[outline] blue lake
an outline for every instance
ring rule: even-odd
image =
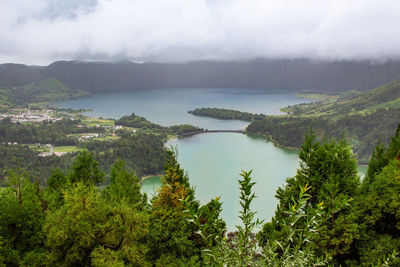
[[[294,93],[269,93],[261,90],[239,89],[158,89],[127,93],[100,94],[84,98],[58,103],[59,106],[67,108],[82,108],[93,109],[87,115],[96,117],[113,118],[119,118],[124,115],[128,115],[133,112],[137,115],[143,116],[152,122],[167,126],[178,124],[190,124],[211,130],[214,129],[244,129],[248,124],[247,122],[232,120],[219,120],[191,115],[187,111],[202,107],[213,107],[233,109],[247,112],[269,114],[273,115],[282,114],[280,108],[290,105],[310,101],[305,99],[297,98]]]

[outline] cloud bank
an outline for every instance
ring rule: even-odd
[[[33,64],[46,64],[59,59],[96,60],[172,61],[201,60],[205,59],[220,60],[243,60],[263,57],[270,58],[280,58],[303,57],[321,59],[373,59],[380,60],[400,58],[400,0],[296,0],[122,0],[0,0],[0,63],[9,62],[17,62]]]

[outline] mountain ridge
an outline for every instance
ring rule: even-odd
[[[160,88],[256,88],[295,91],[307,90],[315,92],[342,92],[351,90],[366,91],[400,78],[400,61],[375,62],[369,61],[321,61],[305,59],[260,59],[249,61],[199,61],[183,63],[157,63],[153,62],[137,63],[127,61],[117,62],[56,61],[46,66],[31,66],[9,63],[0,65],[0,87],[17,86],[39,81],[49,77],[54,77],[74,89],[87,91],[91,93],[120,92]]]

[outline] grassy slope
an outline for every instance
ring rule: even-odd
[[[321,102],[310,104],[304,104],[290,107],[284,110],[293,115],[310,116],[320,115],[335,117],[351,114],[369,114],[379,109],[394,108],[400,108],[400,80],[397,81],[393,82],[377,88],[365,93],[354,93],[351,95],[340,98],[336,101],[330,102]]]
[[[57,101],[62,100],[79,97],[87,95],[87,93],[78,90],[74,90],[70,88],[66,85],[54,77],[50,77],[43,80],[37,83],[34,83],[24,86],[25,90],[30,92],[30,94],[36,94],[35,98],[36,102],[51,101]]]
[[[80,97],[88,95],[88,93],[83,91],[71,89],[66,85],[57,79],[52,77],[40,81],[32,83],[17,87],[6,87],[0,88],[0,110],[3,109],[19,107],[25,107],[29,104],[36,103],[40,103],[53,101],[57,101],[69,99]]]
[[[365,93],[352,93],[341,97],[334,101],[324,101],[308,104],[302,104],[288,107],[284,109],[289,114],[284,116],[268,116],[263,120],[252,123],[248,128],[248,132],[257,132],[270,135],[280,144],[290,146],[299,147],[304,140],[302,136],[311,127],[315,130],[320,137],[330,137],[340,138],[344,133],[352,145],[359,158],[360,162],[367,162],[370,155],[378,140],[388,142],[387,136],[393,135],[396,128],[400,121],[400,80],[385,85]]]

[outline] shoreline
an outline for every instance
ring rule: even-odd
[[[274,139],[273,138],[271,135],[267,135],[259,133],[250,133],[253,134],[259,135],[265,137],[267,142],[271,142],[277,147],[286,149],[291,150],[300,151],[301,148],[289,146],[279,144],[279,142]],[[365,160],[359,161],[357,158],[357,165],[360,166],[364,167],[368,167],[368,161],[363,161]],[[246,134],[250,134],[248,133],[246,132]]]
[[[264,135],[266,138],[267,143],[268,141],[271,142],[277,147],[286,149],[291,150],[299,151],[301,148],[289,146],[283,145],[279,143],[279,142],[272,138],[272,136],[266,135]]]
[[[252,133],[246,132],[246,134],[252,134],[261,136],[265,138],[266,142],[270,142],[277,147],[286,149],[290,150],[294,150],[298,151],[301,149],[297,147],[288,146],[284,145],[281,144],[277,141],[270,135],[259,133]]]
[[[165,175],[162,173],[160,173],[158,174],[147,175],[140,177],[140,181],[139,182],[141,183],[146,180],[153,177],[161,177]]]
[[[173,140],[178,139],[178,135],[173,135],[175,136],[172,136],[168,138],[167,137],[167,141],[163,144],[165,145],[168,141],[172,141]]]
[[[284,145],[281,144],[270,135],[259,133],[255,133],[247,132],[247,127],[242,130],[202,130],[180,134],[178,134],[168,137],[164,144],[164,146],[167,142],[178,139],[188,137],[199,134],[221,132],[233,132],[240,133],[248,135],[258,135],[264,137],[266,140],[266,142],[272,142],[275,147],[296,151],[298,151],[302,148]],[[315,93],[301,92],[296,94],[296,97],[305,99],[320,100],[328,100],[337,97],[337,95],[328,95]],[[93,109],[81,108],[83,109],[72,109],[82,116],[89,118],[97,119],[100,118],[95,116],[84,114],[88,112],[93,111]],[[218,118],[211,116],[204,115],[194,114],[189,111],[187,112],[195,116],[206,117],[215,119],[220,120],[232,120],[232,119]],[[56,109],[66,109],[56,105],[58,101],[51,101],[46,104]],[[70,98],[66,100],[62,100],[61,102],[75,99],[86,98],[94,95],[90,94]],[[369,162],[364,160],[361,161],[357,160],[357,164],[360,166],[367,167]],[[156,176],[163,176],[156,173],[156,175],[147,175],[140,178],[140,181]],[[284,116],[288,114],[283,110],[288,107],[283,107],[279,110],[283,113],[276,116]],[[249,121],[237,119],[233,119],[234,120],[244,121],[249,122]]]

